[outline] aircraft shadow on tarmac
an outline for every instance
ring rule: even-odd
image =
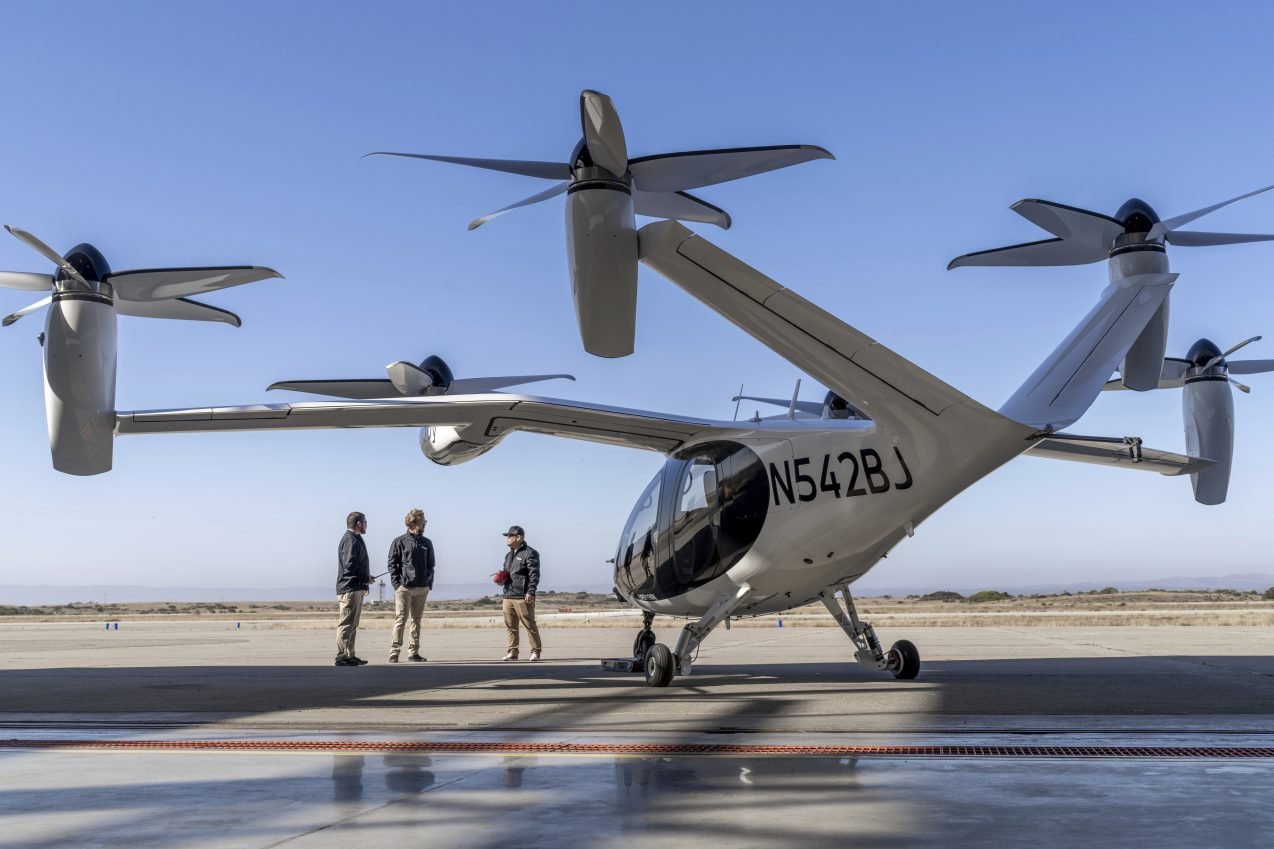
[[[358,725],[428,729],[533,728],[696,731],[792,729],[784,717],[820,718],[819,730],[836,730],[837,717],[845,717],[844,730],[855,730],[854,717],[889,715],[930,716],[970,714],[1015,716],[1103,714],[1110,715],[1262,714],[1274,700],[1274,657],[1131,656],[1127,657],[946,661],[926,663],[918,680],[904,683],[857,668],[853,663],[755,663],[744,666],[704,662],[665,690],[646,687],[641,676],[608,673],[584,663],[432,663],[425,665],[373,665],[357,669],[310,666],[207,666],[16,669],[0,670],[0,721],[21,717],[181,715],[180,724],[198,725],[230,718],[260,717],[337,727],[357,716]],[[330,711],[297,720],[284,714],[301,711]]]

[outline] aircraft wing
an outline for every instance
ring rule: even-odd
[[[738,431],[710,421],[551,399],[496,393],[488,394],[366,401],[263,404],[258,405],[122,412],[116,413],[116,435],[164,433],[345,428],[447,426],[476,429],[487,437],[500,437],[514,431],[525,431],[670,453],[696,436],[734,433]]]
[[[1054,434],[1049,436],[1037,438],[1031,448],[1024,455],[1150,471],[1169,476],[1193,473],[1214,464],[1213,460],[1142,447],[1139,438],[1092,437],[1067,434]]]
[[[999,425],[1004,419],[928,372],[674,221],[649,224],[639,230],[640,260],[857,407],[875,421],[892,423],[907,431],[917,420],[929,424],[952,408],[961,407],[971,420]]]

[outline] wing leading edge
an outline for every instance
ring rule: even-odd
[[[695,438],[736,433],[737,429],[709,421],[566,401],[508,394],[490,394],[369,401],[298,403],[119,412],[116,418],[116,435],[167,433],[347,428],[450,426],[463,429],[474,428],[487,437],[498,438],[518,430],[669,453]]]

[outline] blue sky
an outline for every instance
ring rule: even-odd
[[[595,87],[615,99],[633,155],[726,146],[813,142],[839,157],[700,192],[735,218],[730,232],[698,227],[708,238],[982,401],[998,407],[1097,299],[1106,268],[943,270],[956,254],[1041,237],[1006,207],[1033,196],[1110,213],[1135,194],[1169,217],[1274,182],[1268,6],[1157,4],[1154,12],[1107,4],[773,4],[737,3],[535,4],[136,3],[8,5],[0,38],[0,67],[7,82],[0,139],[0,217],[63,250],[82,240],[96,243],[115,268],[257,262],[287,276],[206,299],[243,316],[244,328],[121,318],[120,409],[303,399],[263,389],[278,379],[381,377],[385,363],[440,353],[459,375],[571,371],[579,382],[542,385],[540,393],[709,418],[730,418],[734,390],[785,396],[800,373],[647,270],[641,276],[637,354],[621,362],[589,358],[578,343],[566,274],[561,203],[550,201],[466,233],[467,221],[542,188],[537,180],[428,163],[358,157],[373,149],[565,161],[578,138],[578,90]],[[384,550],[411,505],[425,508],[446,583],[478,582],[498,567],[504,526],[518,521],[544,555],[548,588],[601,583],[631,502],[662,461],[658,455],[519,434],[475,462],[447,470],[421,457],[413,430],[135,437],[118,440],[114,472],[86,480],[57,475],[48,464],[36,315],[0,332],[0,434],[8,456],[0,477],[0,509],[14,526],[0,541],[0,584],[327,585],[346,511],[367,511],[372,552]],[[1263,435],[1274,411],[1274,385],[1255,376],[1253,396],[1236,396],[1238,448],[1229,504],[1211,509],[1194,504],[1186,481],[1031,459],[1017,460],[940,511],[868,578],[867,585],[970,586],[1271,570],[1268,486],[1274,455]],[[1204,335],[1223,345],[1267,331],[1250,356],[1274,358],[1274,245],[1174,250],[1172,354]],[[1148,446],[1183,449],[1178,392],[1103,397],[1073,432],[1143,436]],[[1202,230],[1274,230],[1274,197],[1259,197],[1210,216]],[[0,240],[0,269],[40,271],[45,263],[14,239]],[[35,298],[0,291],[5,313]]]

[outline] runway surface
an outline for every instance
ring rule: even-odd
[[[403,846],[504,846],[515,836],[519,846],[652,846],[687,840],[725,846],[1051,846],[1274,846],[1274,734],[1274,632],[1240,627],[900,629],[882,636],[916,641],[924,658],[920,679],[902,683],[856,667],[837,628],[719,630],[704,646],[693,675],[662,691],[598,668],[597,658],[624,654],[634,636],[624,629],[545,628],[546,662],[501,663],[503,633],[489,628],[427,631],[424,664],[386,664],[386,631],[360,634],[359,650],[373,665],[350,669],[332,667],[332,633],[222,622],[124,622],[118,632],[87,625],[0,625],[0,846]]]

